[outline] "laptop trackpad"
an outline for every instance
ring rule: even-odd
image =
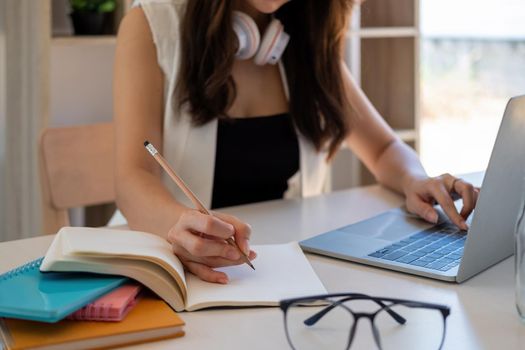
[[[309,239],[301,242],[301,246],[307,250],[317,252],[330,252],[344,256],[361,256],[381,248],[384,246],[389,244],[389,242],[384,240],[365,237],[364,236],[350,233],[339,230],[335,230]]]
[[[366,220],[330,231],[325,233],[300,242],[302,248],[309,251],[342,257],[350,256],[361,257],[391,244],[417,232],[424,230],[432,226],[432,225],[414,217],[398,208],[386,212]]]
[[[337,230],[371,239],[385,240],[387,243],[400,240],[409,235],[427,229],[433,225],[429,224],[406,213],[400,209],[394,209],[360,222],[340,228]]]

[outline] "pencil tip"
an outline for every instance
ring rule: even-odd
[[[144,141],[144,146],[146,147],[150,144],[148,140]]]

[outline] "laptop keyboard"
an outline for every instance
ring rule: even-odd
[[[466,238],[466,232],[461,231],[455,227],[439,225],[415,234],[369,254],[369,256],[385,260],[393,261],[440,271],[446,271],[460,264]]]

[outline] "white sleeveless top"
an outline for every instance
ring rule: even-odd
[[[217,118],[201,126],[193,126],[191,122],[191,116],[186,107],[178,108],[178,103],[174,99],[174,90],[177,84],[180,61],[180,21],[184,15],[186,0],[136,0],[133,6],[141,6],[147,18],[153,37],[157,52],[158,63],[164,74],[163,154],[164,156],[206,207],[210,208],[212,197],[216,146],[217,126]],[[300,154],[300,170],[288,182],[288,188],[284,198],[318,195],[325,190],[328,171],[327,152],[317,152],[313,144],[297,132]],[[177,200],[192,208],[191,203],[167,175],[163,174],[163,182]],[[279,64],[280,70],[285,92],[288,98],[288,87],[283,65]]]

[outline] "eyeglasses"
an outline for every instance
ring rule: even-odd
[[[446,320],[450,312],[450,308],[443,305],[391,298],[375,297],[354,293],[340,293],[281,300],[280,307],[284,314],[286,336],[291,347],[298,350],[311,349],[349,349],[353,343],[356,349],[369,348],[369,339],[363,332],[362,326],[359,336],[355,336],[358,325],[361,318],[369,319],[371,327],[365,328],[373,339],[380,350],[399,349],[435,350],[441,349],[445,338],[446,328]]]

